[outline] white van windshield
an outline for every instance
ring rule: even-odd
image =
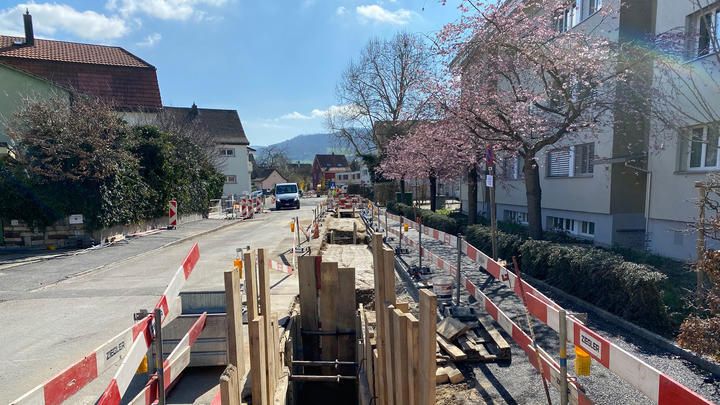
[[[286,194],[297,193],[297,186],[294,184],[289,184],[285,185],[277,185],[276,188],[276,194]]]

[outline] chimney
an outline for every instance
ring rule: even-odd
[[[32,17],[26,8],[26,14],[23,15],[24,22],[25,36],[25,45],[34,46],[34,36],[32,22]]]

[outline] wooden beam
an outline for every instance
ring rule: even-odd
[[[467,324],[455,318],[449,317],[445,317],[437,326],[437,333],[442,336],[449,341],[453,341],[460,336],[469,330],[470,328]]]
[[[383,247],[384,270],[383,279],[385,298],[386,303],[395,305],[396,300],[395,282],[394,259],[394,254],[393,250],[387,247]]]
[[[338,263],[324,262],[321,265],[321,279],[319,295],[319,318],[322,330],[329,332],[337,332],[337,327],[338,283]],[[337,359],[338,353],[338,339],[337,335],[323,335],[321,338],[321,360],[333,360]],[[328,373],[330,372],[335,373],[335,369],[331,367],[324,367]]]
[[[357,312],[355,288],[355,268],[338,268],[338,288],[335,293],[340,298],[336,300],[337,302],[337,328],[342,331],[356,330],[356,336],[348,335],[338,335],[338,360],[351,361],[355,359],[355,346],[353,343],[354,339],[358,336],[360,331],[356,329]],[[349,369],[345,367],[342,369]]]
[[[417,382],[418,378],[418,357],[417,350],[419,343],[418,339],[419,329],[419,320],[413,315],[409,313],[406,314],[407,326],[407,347],[411,349],[408,350],[407,367],[407,377],[409,390],[408,401],[409,404],[413,404],[417,403],[417,397],[419,389]]]
[[[244,336],[242,328],[243,323],[242,310],[242,299],[240,287],[240,273],[236,270],[229,270],[224,273],[224,277],[226,300],[227,347],[228,363],[236,368],[236,371],[240,378],[245,375],[244,346]]]
[[[407,302],[396,302],[394,305],[396,309],[398,309],[404,313],[409,313],[409,303]]]
[[[300,322],[301,330],[315,331],[319,329],[318,320],[317,276],[319,267],[320,256],[300,256],[298,260],[300,308]],[[302,343],[300,346],[302,350],[301,360],[319,360],[319,339],[317,335],[302,335]]]
[[[425,289],[419,290],[420,303],[419,314],[419,322],[418,353],[419,357],[418,376],[417,384],[418,388],[418,399],[417,403],[420,405],[434,405],[436,398],[435,382],[436,366],[436,344],[437,298],[435,294]]]
[[[265,265],[265,250],[261,248],[257,250],[257,264],[259,287],[259,310],[264,320],[263,324],[266,341],[265,359],[266,365],[267,393],[268,398],[273,399],[275,390],[276,380],[275,352],[277,344],[271,325],[270,279],[269,272]]]
[[[384,308],[382,315],[383,317],[383,322],[386,327],[384,333],[383,342],[385,353],[385,357],[383,367],[384,368],[385,386],[386,390],[385,394],[387,404],[395,404],[395,390],[394,357],[396,354],[394,344],[394,333],[393,318],[391,315],[394,310],[394,305],[389,305]],[[404,404],[396,404],[400,405]]]
[[[370,331],[368,319],[363,307],[362,313],[363,341],[365,351],[364,358],[365,364],[364,364],[368,377],[369,388],[371,397],[375,397],[375,366],[375,358],[370,335]]]
[[[378,404],[382,405],[386,404],[386,377],[384,363],[385,359],[384,340],[383,341],[385,332],[383,311],[384,305],[385,287],[383,283],[384,277],[384,265],[383,242],[382,234],[374,232],[372,240],[373,266],[374,272],[375,298],[376,322],[376,336],[377,358],[375,362],[374,370],[376,374],[376,378],[374,386]]]
[[[273,339],[275,343],[274,362],[276,370],[275,375],[276,380],[280,379],[283,373],[283,368],[281,352],[282,350],[284,353],[284,343],[282,346],[280,343],[280,333],[279,326],[278,317],[277,313],[271,313],[271,330],[273,334]]]
[[[229,364],[220,377],[220,383],[221,405],[240,405],[241,403],[239,382],[238,371],[234,365]]]
[[[454,360],[459,361],[467,359],[467,354],[458,347],[452,343],[448,341],[442,336],[438,334],[436,337],[438,343],[443,350]]]
[[[244,258],[243,262],[245,271],[245,286],[246,296],[247,318],[249,320],[255,319],[259,315],[258,300],[258,291],[257,276],[255,272],[255,252],[248,252],[244,254]]]
[[[488,337],[494,342],[497,347],[498,351],[496,354],[498,358],[505,359],[511,359],[511,349],[509,344],[504,338],[497,330],[492,324],[491,322],[487,321],[481,317],[478,317],[478,320],[485,332],[487,332]]]
[[[404,312],[396,308],[391,312],[393,327],[393,351],[394,355],[393,362],[393,372],[395,388],[395,404],[408,404],[409,391],[407,375],[408,374],[407,365],[408,361],[407,331],[407,319]]]
[[[262,316],[258,316],[250,321],[249,319],[248,325],[250,344],[250,358],[251,364],[250,375],[251,381],[252,403],[262,405],[268,405],[267,388],[267,375],[265,358],[266,344],[266,338],[264,334],[264,321]]]

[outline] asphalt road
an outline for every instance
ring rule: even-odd
[[[124,244],[86,253],[0,270],[0,403],[7,403],[15,399],[89,353],[132,323],[132,313],[142,308],[152,308],[194,242],[199,242],[200,259],[184,290],[223,289],[222,272],[231,267],[238,247],[266,248],[274,258],[292,247],[292,235],[287,228],[292,217],[308,220],[312,217],[312,209],[321,199],[303,199],[301,210],[274,211],[260,215],[255,219],[229,226],[201,236],[182,241],[179,234],[207,232],[208,225],[197,224],[174,235],[171,231],[132,240]],[[72,399],[73,403],[93,403],[113,374],[108,372]]]

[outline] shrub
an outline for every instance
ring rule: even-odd
[[[536,278],[543,280],[547,277],[547,268],[548,258],[552,250],[555,246],[549,241],[528,240],[520,246],[521,264],[524,272]]]
[[[490,228],[482,225],[474,225],[466,227],[466,238],[469,243],[487,254],[492,252],[492,232]],[[498,244],[498,253],[499,257],[508,260],[517,255],[520,247],[523,242],[521,238],[515,235],[503,232],[498,230],[497,234]]]

